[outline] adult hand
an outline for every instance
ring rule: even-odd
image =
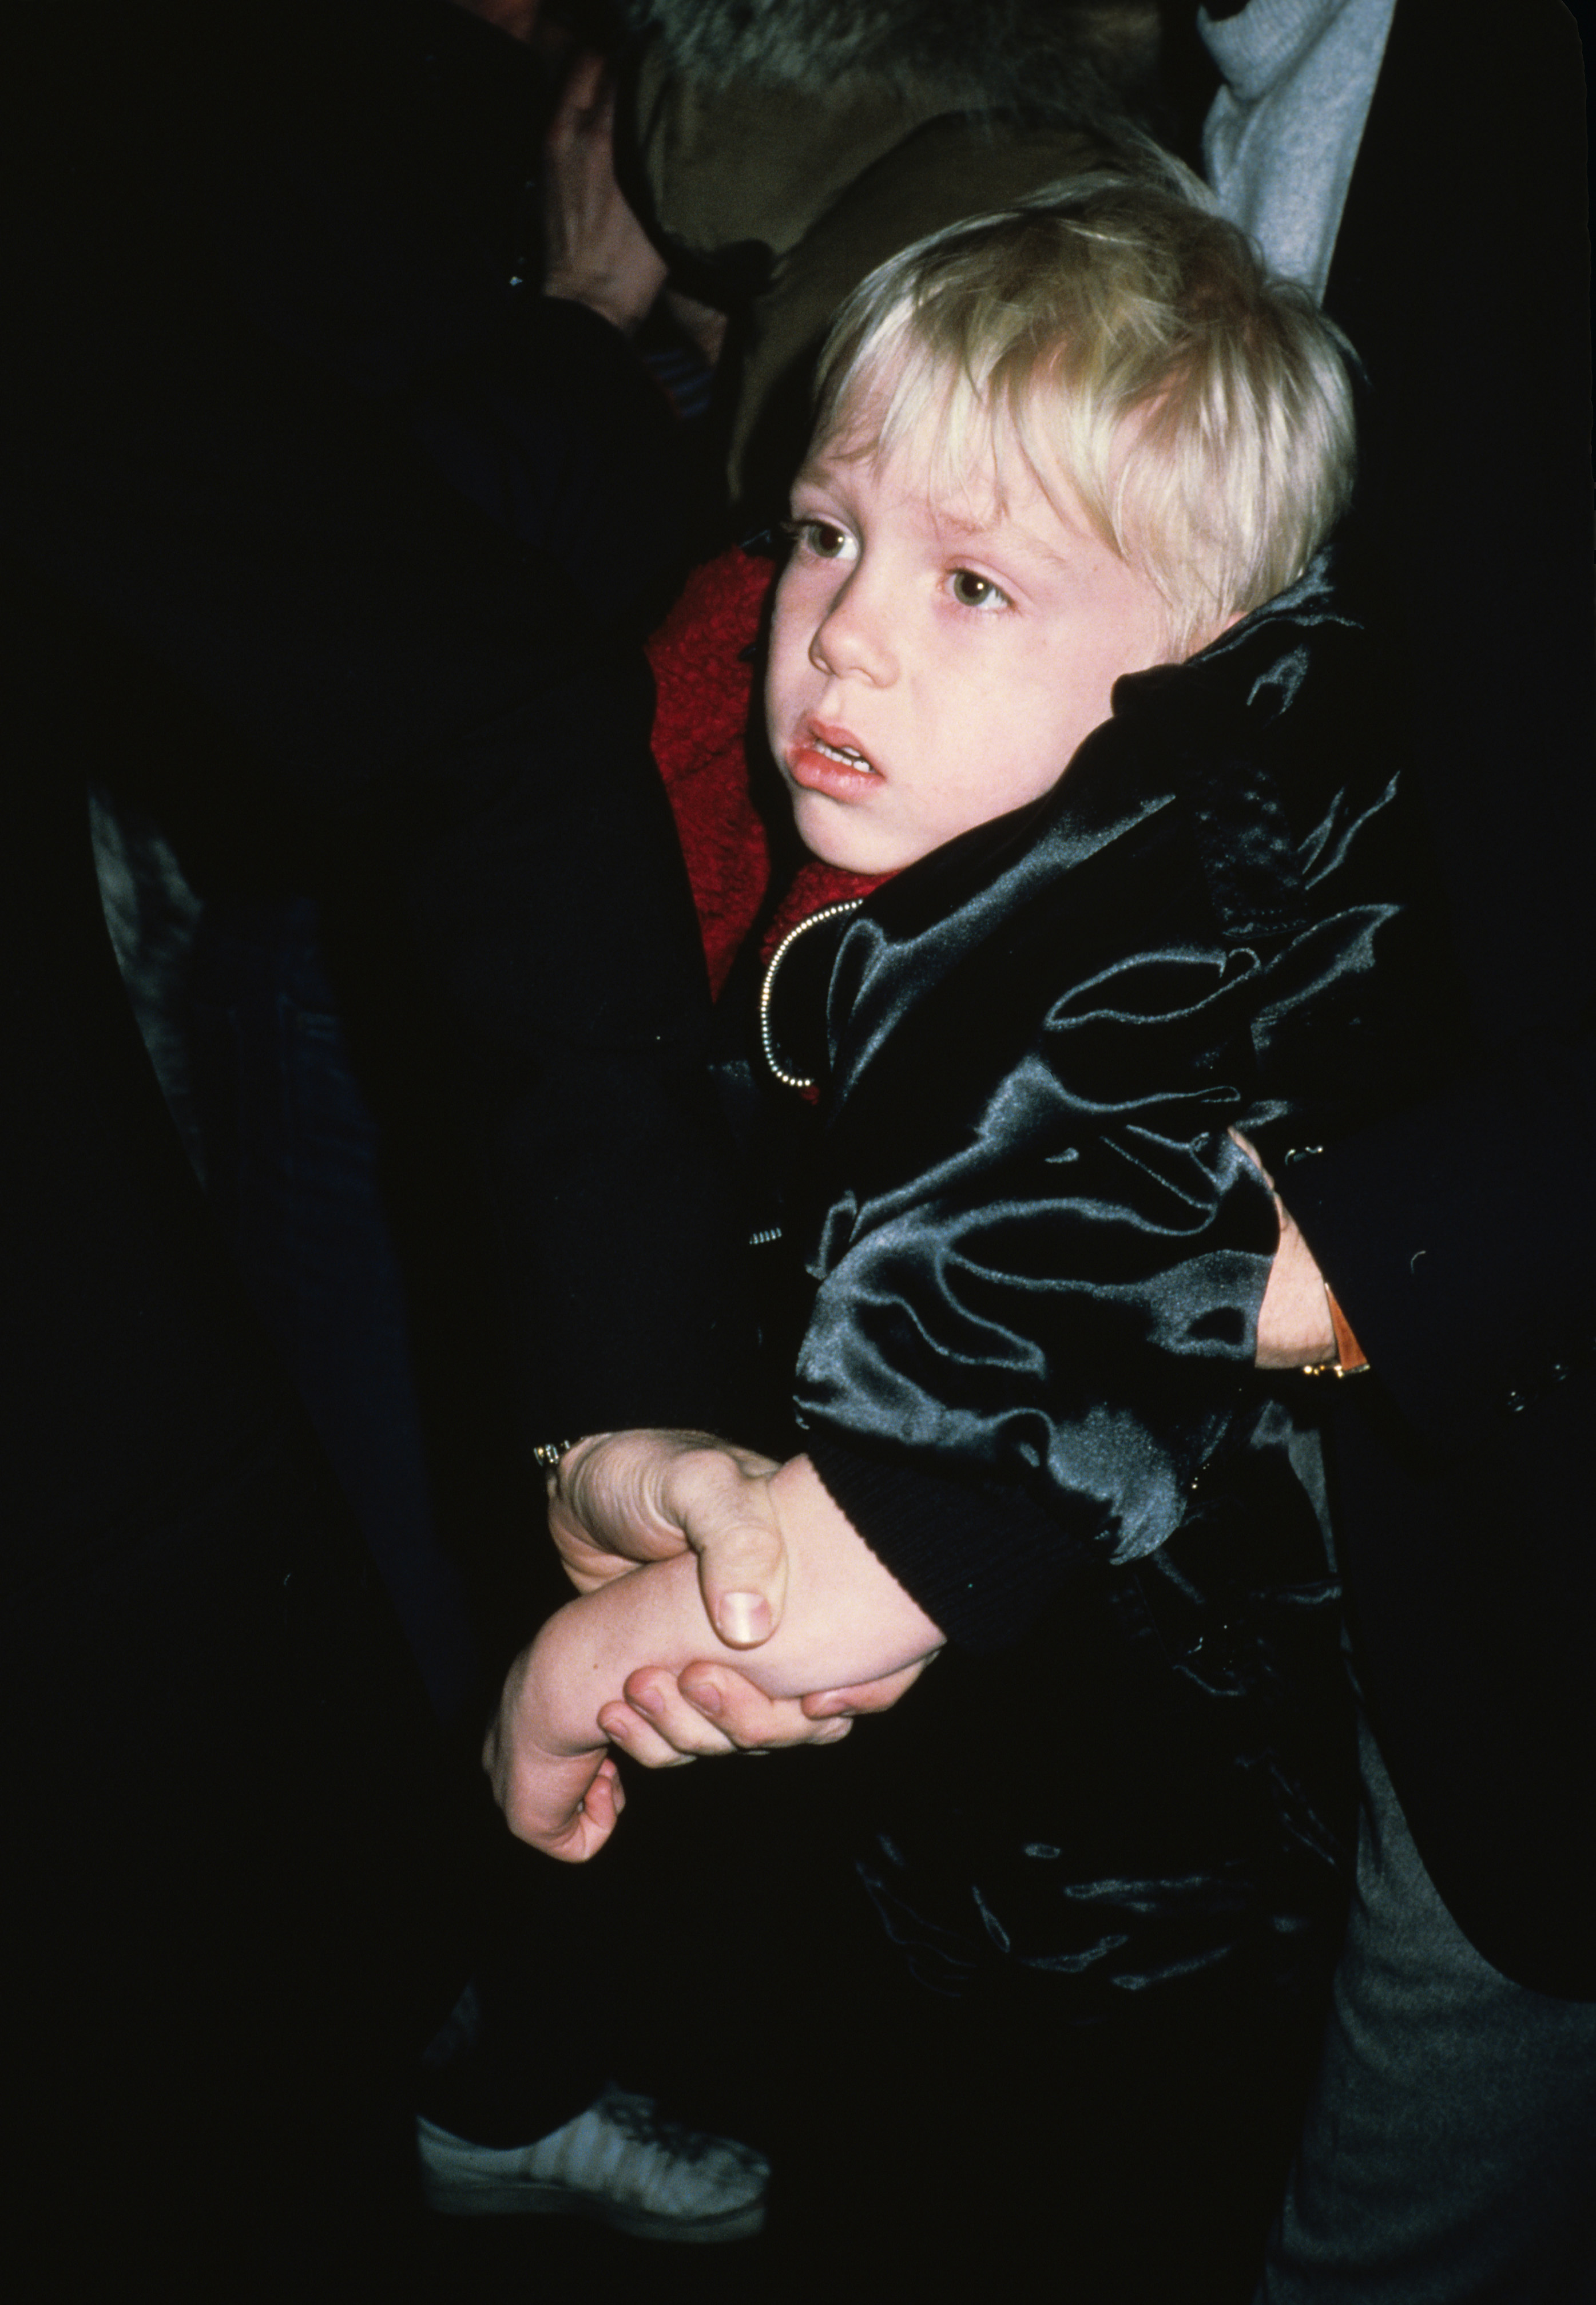
[[[579,1592],[588,1593],[639,1566],[692,1550],[699,1554],[700,1591],[711,1625],[729,1647],[752,1648],[765,1642],[781,1621],[786,1593],[786,1559],[767,1486],[776,1461],[703,1433],[645,1429],[589,1438],[566,1453],[550,1481],[549,1527],[569,1578]]]
[[[1336,1360],[1337,1346],[1324,1278],[1294,1220],[1275,1191],[1274,1195],[1279,1227],[1279,1239],[1259,1315],[1254,1365],[1264,1369],[1293,1371]],[[1228,1132],[1274,1191],[1274,1183],[1254,1147],[1240,1131]]]
[[[626,201],[615,179],[614,162],[615,84],[601,56],[590,53],[578,57],[567,80],[545,144],[545,294],[584,303],[629,336],[649,314],[664,284],[667,268]]]
[[[853,1717],[886,1710],[912,1687],[930,1660],[924,1658],[894,1674],[851,1688],[822,1692],[795,1699],[772,1699],[729,1666],[695,1663],[676,1677],[659,1668],[644,1668],[630,1675],[624,1685],[625,1702],[602,1707],[598,1720],[611,1741],[644,1767],[672,1767],[690,1759],[734,1752],[766,1752],[806,1744],[832,1744],[849,1733]]]

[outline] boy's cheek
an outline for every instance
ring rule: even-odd
[[[815,672],[809,657],[810,646],[823,622],[831,602],[833,585],[827,576],[791,566],[779,580],[775,595],[767,662],[766,692],[768,711],[777,698],[789,706],[807,678]]]
[[[768,657],[767,693],[780,676],[781,669],[797,648],[800,620],[799,605],[792,586],[790,570],[778,583],[773,602]]]
[[[770,751],[779,763],[784,748],[808,703],[812,705],[813,695],[806,693],[806,688],[819,684],[806,684],[807,659],[801,653],[794,662],[782,655],[774,634],[765,686],[765,731]]]
[[[777,622],[772,625],[765,671],[763,699],[767,736],[774,750],[787,684],[787,640]]]

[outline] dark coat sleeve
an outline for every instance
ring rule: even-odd
[[[1367,363],[1366,475],[1354,536],[1402,646],[1403,681],[1392,689],[1446,901],[1447,952],[1465,991],[1465,1057],[1447,1088],[1343,1135],[1288,1174],[1286,1195],[1372,1362],[1373,1374],[1337,1389],[1332,1405],[1341,1547],[1365,1689],[1388,1766],[1428,1869],[1460,1926],[1489,1960],[1519,1982],[1558,1995],[1595,1990],[1587,1892],[1596,1789],[1588,1647],[1596,1558],[1589,1541],[1589,1436],[1596,1413],[1596,1227],[1589,1183],[1596,1170],[1596,965],[1588,199],[1580,43],[1567,10],[1547,0],[1502,11],[1473,0],[1400,0],[1343,220],[1326,300]]]
[[[1402,682],[1393,693],[1447,901],[1452,959],[1467,993],[1468,1065],[1447,1093],[1328,1151],[1294,1182],[1293,1204],[1383,1383],[1416,1434],[1443,1452],[1471,1436],[1476,1418],[1591,1345],[1596,1290],[1596,1222],[1583,1183],[1596,1168],[1596,1050],[1589,1038],[1596,986],[1596,665],[1592,642],[1589,257],[1580,41],[1566,9],[1540,2],[1511,13],[1401,0],[1341,229],[1326,303],[1352,336],[1369,370],[1366,479],[1352,535],[1402,643]],[[1484,293],[1497,295],[1490,355],[1463,353],[1459,321]],[[1442,166],[1458,152],[1490,155],[1490,166]]]
[[[1439,1459],[1474,1447],[1482,1430],[1525,1409],[1596,1360],[1596,1207],[1583,1183],[1596,1167],[1596,1054],[1588,1042],[1540,1047],[1532,1043],[1426,1101],[1292,1168],[1285,1182],[1293,1212],[1350,1315],[1384,1394]]]

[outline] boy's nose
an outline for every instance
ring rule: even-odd
[[[809,648],[810,661],[819,670],[833,677],[862,676],[874,685],[886,685],[896,676],[896,662],[886,620],[887,603],[879,597],[880,586],[862,584],[862,570],[855,569],[839,588],[816,629]]]

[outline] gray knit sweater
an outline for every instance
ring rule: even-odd
[[[1323,294],[1341,215],[1396,0],[1251,0],[1236,16],[1217,23],[1200,10],[1199,30],[1223,78],[1204,126],[1203,151],[1206,172],[1224,213],[1258,240],[1271,268]]]

